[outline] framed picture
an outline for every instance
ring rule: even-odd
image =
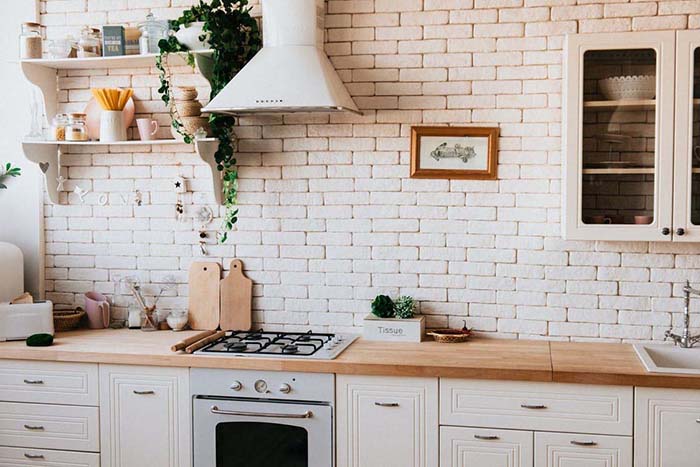
[[[420,126],[411,128],[411,178],[432,178],[488,180],[497,178],[498,150],[498,141],[499,129],[490,127],[425,127]]]

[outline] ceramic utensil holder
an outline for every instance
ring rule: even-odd
[[[113,142],[126,141],[127,137],[126,129],[123,118],[123,111],[111,110],[103,110],[100,117],[100,142]]]

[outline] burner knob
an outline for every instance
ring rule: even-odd
[[[282,383],[279,388],[279,392],[284,394],[288,394],[291,392],[291,388],[289,384],[285,383]]]
[[[234,381],[229,388],[235,391],[239,391],[241,390],[243,386],[241,382],[239,381]]]

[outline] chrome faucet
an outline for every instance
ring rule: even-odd
[[[684,310],[684,327],[681,335],[674,334],[672,331],[672,327],[665,332],[665,340],[671,338],[675,344],[683,348],[692,348],[696,343],[700,342],[700,334],[694,336],[690,334],[690,312],[689,308],[690,304],[690,294],[700,296],[700,290],[691,287],[689,281],[686,281],[686,286],[682,289],[685,295]]]

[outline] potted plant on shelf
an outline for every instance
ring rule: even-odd
[[[4,166],[0,166],[0,190],[7,189],[7,185],[5,183],[9,178],[13,178],[21,176],[21,168],[12,166],[12,164],[8,162]]]
[[[183,125],[174,105],[168,65],[168,55],[175,53],[186,53],[187,63],[194,68],[195,58],[193,51],[209,48],[213,51],[211,55],[197,54],[196,60],[201,72],[211,85],[211,98],[216,96],[257,52],[261,46],[261,37],[257,22],[251,15],[247,0],[199,0],[198,4],[184,11],[180,17],[170,23],[174,33],[159,42],[160,53],[155,62],[160,74],[160,85],[159,92],[171,114],[173,127],[183,138],[186,143],[193,143],[194,135],[189,133]],[[222,172],[224,205],[226,210],[222,223],[220,238],[221,243],[226,242],[228,235],[237,221],[238,211],[235,206],[237,198],[237,174],[235,154],[235,136],[232,131],[236,117],[224,115],[213,114],[208,118],[213,135],[220,141],[215,157],[218,170]]]
[[[366,339],[375,340],[410,342],[421,342],[425,329],[425,321],[423,316],[414,317],[416,306],[415,300],[409,296],[401,296],[394,300],[386,295],[378,295],[371,304],[372,313],[365,317],[363,325],[363,335]]]

